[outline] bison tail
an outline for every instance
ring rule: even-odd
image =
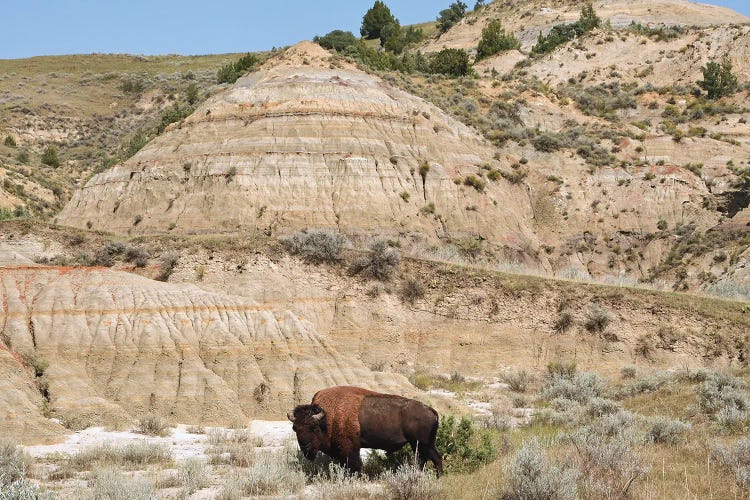
[[[439,426],[439,416],[437,412],[433,409],[431,408],[433,412],[435,415],[435,419],[434,423],[430,432],[430,439],[429,444],[434,447],[436,442],[436,438]]]

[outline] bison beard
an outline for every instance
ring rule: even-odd
[[[397,451],[407,443],[416,451],[421,469],[428,460],[433,462],[438,475],[442,475],[442,457],[434,446],[439,422],[436,410],[415,400],[393,395],[383,394],[356,387],[333,387],[316,392],[311,405],[299,405],[287,416],[292,423],[301,449],[306,458],[313,460],[317,451],[321,451],[357,473],[361,470],[360,448],[384,449],[387,453]]]

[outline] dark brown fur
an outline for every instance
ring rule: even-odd
[[[435,446],[435,439],[438,426],[438,415],[435,410],[415,400],[393,395],[383,394],[356,387],[340,386],[322,390],[315,394],[311,405],[298,405],[290,416],[302,451],[308,459],[313,459],[317,451],[321,451],[358,473],[361,469],[360,448],[373,448],[393,452],[408,444],[417,452],[421,468],[428,459],[433,462],[439,475],[442,474],[442,459]]]

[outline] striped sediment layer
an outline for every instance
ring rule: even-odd
[[[499,166],[490,147],[476,133],[427,102],[391,86],[383,80],[332,58],[331,54],[311,42],[302,42],[203,104],[183,122],[173,125],[128,161],[94,177],[76,193],[57,219],[63,224],[136,234],[166,232],[215,232],[256,229],[275,235],[309,227],[335,227],[349,233],[419,234],[428,239],[474,235],[520,250],[534,245],[526,190],[500,179],[481,192],[462,183],[466,176],[480,174],[482,165]]]
[[[55,417],[72,428],[98,424],[116,425],[147,413],[155,413],[177,422],[229,425],[253,418],[280,418],[297,403],[309,401],[315,391],[332,385],[353,384],[406,394],[414,390],[400,375],[373,372],[360,361],[339,351],[331,340],[317,333],[311,324],[288,311],[277,310],[244,298],[203,291],[194,286],[160,283],[126,273],[96,268],[60,268],[29,266],[0,268],[0,373],[0,433],[11,434],[26,442],[50,440],[64,431],[62,427],[46,417]]]

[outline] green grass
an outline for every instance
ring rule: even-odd
[[[143,56],[120,54],[98,54],[78,55],[42,56],[20,59],[0,59],[0,73],[6,73],[17,72],[29,76],[54,72],[63,72],[72,74],[113,72],[118,73],[143,73],[154,75],[165,72],[199,71],[216,68],[243,55],[238,53],[210,55],[194,55],[188,56],[174,55]]]

